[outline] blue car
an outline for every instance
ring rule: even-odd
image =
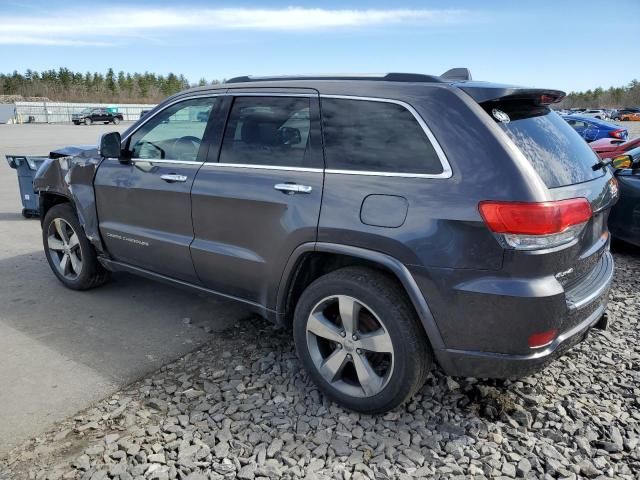
[[[618,125],[603,121],[598,119],[576,115],[561,116],[566,121],[588,142],[592,142],[604,138],[613,138],[627,141],[628,137],[628,129],[622,128]]]

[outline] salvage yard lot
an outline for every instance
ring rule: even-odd
[[[640,475],[640,288],[640,250],[625,246],[615,254],[617,265],[609,311],[612,326],[608,332],[593,331],[585,342],[541,372],[512,383],[447,378],[436,369],[421,391],[405,406],[381,417],[353,414],[328,402],[307,378],[295,356],[289,332],[278,331],[260,319],[240,320],[247,314],[232,307],[137,278],[122,275],[100,290],[82,293],[67,291],[53,277],[41,253],[39,222],[22,219],[14,171],[1,159],[0,171],[0,391],[0,456],[8,453],[6,463],[0,463],[0,478],[79,478],[93,479],[146,477],[152,479],[187,478],[337,478],[514,477],[539,478],[546,473],[553,477],[636,478]],[[0,126],[0,153],[42,153],[67,143],[88,143],[113,126]],[[640,133],[640,123],[624,122],[632,137]]]

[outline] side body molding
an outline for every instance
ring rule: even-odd
[[[309,242],[301,245],[294,250],[283,272],[277,294],[276,310],[279,317],[284,314],[287,295],[294,278],[299,261],[305,253],[314,252],[323,252],[350,256],[376,263],[390,270],[399,280],[405,289],[413,305],[428,336],[435,353],[445,348],[441,335],[434,318],[422,293],[407,267],[395,258],[383,253],[353,246],[321,242]]]

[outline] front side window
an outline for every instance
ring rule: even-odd
[[[209,116],[216,102],[216,97],[209,97],[187,100],[171,105],[153,117],[131,136],[128,149],[131,158],[146,159],[160,159],[190,161],[196,161]]]
[[[376,101],[327,98],[322,98],[321,105],[325,153],[328,169],[414,174],[440,174],[444,171],[442,164],[434,148],[423,129],[412,113],[403,106],[395,103]]]
[[[225,131],[219,162],[221,163],[297,167],[308,167],[309,159],[307,155],[310,131],[310,99],[305,97],[238,97],[234,100]]]

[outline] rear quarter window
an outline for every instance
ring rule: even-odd
[[[442,164],[433,146],[427,137],[425,132],[412,113],[402,105],[383,101],[322,98],[321,102],[325,155],[328,169],[373,172],[385,172],[405,174],[440,174],[444,171]]]
[[[537,106],[529,102],[489,102],[482,105],[490,116],[496,117],[494,110],[502,111],[509,116],[509,122],[496,122],[518,148],[531,164],[548,188],[555,188],[589,181],[604,175],[604,169],[593,170],[593,166],[600,160],[583,138],[561,117],[546,106]]]

